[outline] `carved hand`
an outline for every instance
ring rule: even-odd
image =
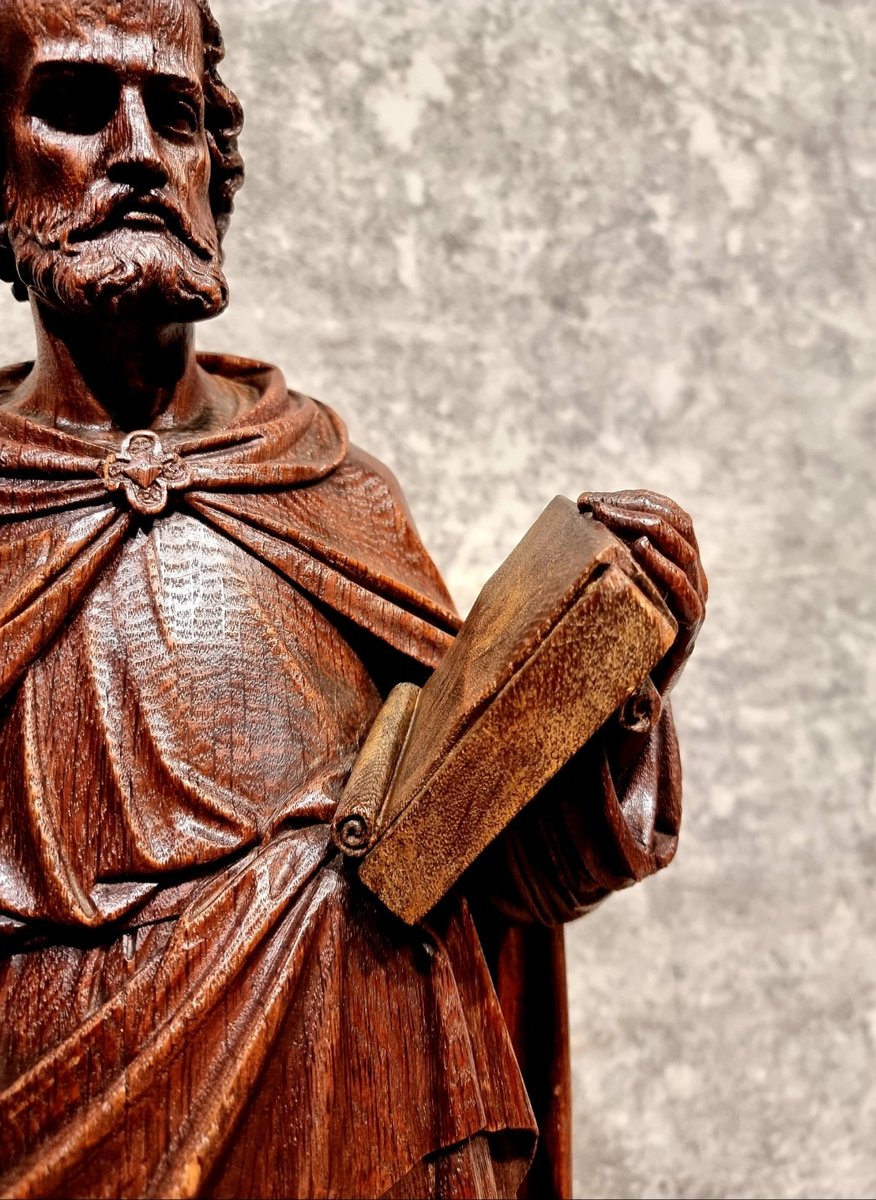
[[[672,648],[653,673],[654,684],[662,695],[667,695],[677,680],[691,652],[704,617],[708,588],[691,519],[674,501],[660,494],[643,490],[627,490],[615,493],[584,492],[577,502],[581,511],[588,511],[628,544],[634,557],[664,597],[679,625],[678,635]]]

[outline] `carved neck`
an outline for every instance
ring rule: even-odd
[[[192,326],[183,324],[151,325],[132,321],[105,323],[64,316],[34,300],[33,307],[37,338],[37,363],[16,398],[15,408],[32,419],[61,428],[128,432],[135,429],[178,430],[208,430],[230,421],[236,409],[234,392],[197,367]]]

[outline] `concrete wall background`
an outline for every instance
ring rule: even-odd
[[[293,386],[326,399],[347,417],[355,437],[397,470],[424,536],[464,608],[553,494],[643,485],[674,494],[695,516],[713,591],[708,624],[676,700],[686,768],[687,819],[675,867],[569,930],[576,1095],[576,1194],[614,1197],[873,1196],[876,1192],[876,892],[874,497],[876,327],[876,14],[866,0],[347,0],[214,0],[230,49],[225,75],[246,101],[248,179],[229,240],[232,311],[202,333],[201,345],[279,361]],[[5,296],[0,304],[0,358],[30,356],[28,313]]]

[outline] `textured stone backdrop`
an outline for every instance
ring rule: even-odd
[[[876,12],[867,0],[215,0],[229,47],[226,75],[246,101],[249,178],[229,240],[232,312],[202,333],[202,345],[279,361],[293,384],[338,406],[361,441],[400,475],[424,536],[464,607],[554,493],[641,485],[670,492],[695,514],[713,590],[709,624],[676,699],[686,765],[687,819],[676,866],[569,931],[577,1128],[577,1195],[614,1197],[873,1196],[876,1191],[876,1038],[874,702],[874,369],[876,365]],[[30,355],[28,315],[5,297],[0,308],[2,358]]]

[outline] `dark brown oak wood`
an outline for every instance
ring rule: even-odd
[[[563,748],[529,795],[514,791],[513,817],[472,860],[461,857],[420,920],[406,925],[376,899],[331,839],[332,820],[351,777],[378,803],[419,690],[448,653],[463,679],[481,651],[455,642],[461,623],[389,471],[349,443],[343,423],[329,408],[288,388],[277,368],[244,359],[195,354],[193,327],[227,305],[221,246],[243,170],[237,146],[241,106],[220,79],[221,35],[203,0],[0,0],[0,275],[33,310],[37,360],[0,371],[0,1195],[17,1197],[560,1196],[570,1193],[570,1118],[562,925],[672,860],[680,821],[680,767],[668,697],[693,646],[704,612],[706,584],[690,519],[670,500],[646,491],[582,496],[572,519],[611,531],[670,610],[679,632],[630,702],[590,725],[549,681],[577,678],[578,656],[600,644],[610,676],[611,621],[583,624],[527,701],[536,728],[541,703]],[[518,719],[497,705],[491,736],[468,764],[474,789],[499,776]]]

